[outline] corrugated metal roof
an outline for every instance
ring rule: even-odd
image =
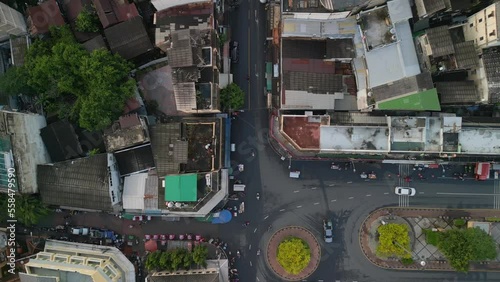
[[[477,67],[479,64],[479,58],[477,52],[475,48],[474,41],[470,40],[472,41],[468,41],[455,44],[455,57],[457,62],[458,68],[468,69]]]
[[[178,111],[192,111],[197,109],[196,94],[195,82],[189,82],[187,83],[178,83],[173,85],[174,90],[174,94],[176,105]]]
[[[433,28],[427,29],[426,33],[428,41],[432,51],[432,56],[435,58],[455,53],[453,42],[450,34],[448,26],[444,25],[446,26],[441,26]]]
[[[65,206],[87,209],[107,211],[113,211],[112,206],[109,188],[109,178],[107,166],[107,154],[94,155],[94,156],[56,163],[51,165],[38,165],[37,174],[39,189],[43,202],[48,205]]]
[[[136,57],[148,51],[153,48],[152,44],[148,36],[141,17],[135,17],[135,18],[115,25],[104,30],[105,35],[110,47],[111,51],[118,54],[128,60]]]
[[[168,174],[174,174],[179,173],[181,169],[179,165],[188,163],[188,142],[181,140],[181,123],[170,123],[168,124],[158,124],[150,127],[151,144],[157,170],[158,176],[164,176]]]
[[[496,47],[490,47],[492,48],[483,49],[483,53],[482,58],[487,78],[489,97],[490,103],[496,103],[500,102],[500,48]]]
[[[478,92],[474,83],[474,81],[451,81],[447,82],[436,82],[436,88],[440,97],[440,104],[473,104],[479,102],[480,98]]]

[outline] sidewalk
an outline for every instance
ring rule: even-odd
[[[383,260],[376,256],[369,246],[371,237],[374,235],[370,233],[370,226],[375,222],[386,216],[406,218],[443,218],[448,219],[468,217],[474,219],[483,219],[486,217],[498,216],[498,211],[494,210],[452,210],[444,209],[392,208],[383,208],[375,211],[367,217],[361,226],[359,236],[360,246],[366,258],[376,266],[387,269],[406,270],[422,270],[445,271],[455,271],[446,260],[427,260],[424,268],[416,262],[408,266],[403,265],[398,259],[389,260]],[[470,271],[500,271],[500,261],[495,261],[470,263]]]

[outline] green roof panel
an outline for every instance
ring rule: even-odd
[[[197,201],[197,174],[183,174],[181,175],[169,175],[165,177],[165,201],[186,202],[193,202]]]
[[[403,110],[426,111],[439,111],[441,110],[437,92],[438,91],[434,88],[432,89],[405,96],[396,98],[388,101],[380,102],[376,105],[379,110]]]

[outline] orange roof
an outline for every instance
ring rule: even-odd
[[[28,8],[28,21],[30,24],[30,32],[32,35],[36,35],[45,33],[49,32],[49,26],[63,26],[65,23],[58,5],[55,0],[49,0],[36,6]]]

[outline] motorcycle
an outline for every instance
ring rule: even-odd
[[[256,195],[256,199],[259,200],[260,200],[260,195],[258,192]]]
[[[237,250],[237,254],[236,252],[238,258],[242,257],[241,256],[241,254],[239,250]]]
[[[260,256],[260,249],[258,249],[257,252],[257,256]]]

